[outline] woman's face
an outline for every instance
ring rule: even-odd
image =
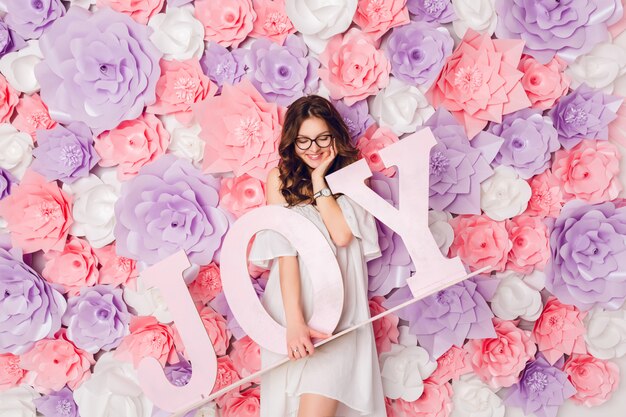
[[[330,146],[332,146],[332,139],[329,140],[330,132],[329,128],[324,120],[316,117],[311,117],[303,121],[299,130],[298,135],[294,144],[296,154],[309,168],[314,169],[320,165],[322,161],[326,159],[330,154]],[[306,144],[304,147],[309,146],[307,139],[317,139],[317,142],[310,143],[310,147],[304,151],[297,146],[299,141]],[[323,145],[329,144],[325,147],[320,147],[317,143]]]

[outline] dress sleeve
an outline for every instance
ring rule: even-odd
[[[283,235],[273,230],[260,230],[255,236],[248,258],[251,263],[265,269],[270,269],[272,260],[282,256],[297,256],[297,251]]]
[[[347,196],[344,195],[337,200],[343,213],[347,223],[353,235],[361,241],[365,261],[369,261],[377,258],[381,256],[381,252],[378,241],[378,234],[375,219],[371,214]]]

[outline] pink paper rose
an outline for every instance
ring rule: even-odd
[[[379,354],[385,352],[391,351],[391,347],[392,343],[398,343],[399,332],[398,328],[399,318],[396,314],[389,314],[372,323],[377,350]],[[371,317],[387,311],[382,305],[385,300],[385,298],[381,296],[376,296],[369,299],[369,304]]]
[[[440,385],[430,382],[424,381],[424,393],[415,401],[409,402],[400,398],[395,400],[392,405],[393,412],[400,416],[423,417],[448,417],[452,410],[452,396],[453,392],[450,383],[445,383]]]
[[[101,266],[99,270],[99,284],[109,284],[115,286],[121,285],[135,287],[135,280],[139,274],[136,268],[136,261],[132,259],[117,255],[115,242],[102,248],[94,249],[96,255],[100,262]]]
[[[204,25],[205,31],[205,40],[216,42],[223,46],[237,48],[241,42],[245,39],[252,30],[254,22],[257,16],[252,4],[252,0],[223,0],[219,1],[211,0],[196,0],[194,13],[196,18]]]
[[[388,85],[391,66],[383,51],[378,49],[373,39],[356,28],[352,28],[345,33],[336,35],[331,38],[323,52],[319,57],[322,66],[317,72],[328,89],[332,98],[336,100],[343,98],[346,104],[350,105],[369,96],[377,93]]]
[[[36,342],[33,348],[21,356],[21,366],[28,371],[27,382],[32,385],[39,391],[46,394],[52,391],[60,391],[66,384],[74,391],[82,382],[91,376],[90,368],[95,362],[93,355],[77,347],[66,338],[64,329],[55,334],[55,339],[43,339]]]
[[[383,161],[378,152],[382,149],[394,143],[398,142],[398,137],[389,129],[385,127],[378,127],[375,123],[367,129],[365,133],[358,141],[356,145],[362,157],[366,159],[368,165],[373,172],[379,172],[388,177],[393,177],[397,170],[393,167],[385,168]]]
[[[549,233],[547,227],[540,218],[526,215],[521,215],[506,221],[506,228],[509,234],[509,238],[512,243],[512,247],[509,253],[506,268],[526,274],[530,274],[534,269],[543,270],[550,256],[549,239]]]
[[[227,386],[228,386],[240,380],[241,379],[237,372],[233,363],[229,356],[223,356],[217,358],[217,362],[218,366],[216,379],[215,383],[213,387],[212,393],[216,392]],[[224,396],[220,398],[224,399],[228,397]],[[233,391],[231,391],[232,396]],[[241,389],[242,387],[238,388]]]
[[[46,252],[50,250],[62,251],[73,219],[71,213],[72,197],[62,191],[55,182],[47,182],[45,178],[31,170],[27,171],[20,184],[14,188],[11,194],[0,201],[0,215],[7,221],[13,246],[21,248],[24,253],[30,253],[40,250]]]
[[[36,130],[48,130],[53,128],[58,124],[50,118],[48,107],[41,99],[39,94],[27,95],[25,94],[20,100],[16,108],[16,116],[12,123],[18,130],[29,133],[34,140],[36,140]]]
[[[116,350],[116,354],[119,359],[133,362],[134,367],[137,368],[142,358],[147,357],[155,357],[164,367],[166,363],[178,363],[179,359],[174,344],[174,332],[170,326],[158,322],[156,318],[152,316],[133,316],[131,320],[129,328],[130,332],[122,341]]]
[[[492,266],[486,273],[493,271],[500,272],[504,270],[507,262],[507,257],[512,245],[503,221],[495,221],[485,215],[461,215],[451,220],[450,223],[454,231],[454,239],[449,252],[451,256],[459,256],[463,262],[473,271],[488,265]]]
[[[584,337],[585,331],[583,320],[587,313],[579,311],[577,307],[561,303],[557,298],[552,296],[548,300],[540,317],[535,323],[531,337],[550,364],[554,364],[560,359],[563,354],[571,355],[573,353],[587,353]]]
[[[542,217],[558,217],[559,214],[564,204],[563,196],[559,181],[549,169],[532,178],[529,182],[532,194],[526,210],[523,214]]]
[[[253,4],[257,17],[253,24],[253,28],[249,36],[256,38],[267,38],[281,45],[282,45],[289,34],[296,31],[292,23],[288,17],[285,10],[285,0],[253,0]]]
[[[574,354],[566,362],[563,370],[567,373],[570,381],[576,390],[576,394],[571,398],[575,403],[589,407],[597,406],[604,403],[610,399],[619,386],[620,376],[620,372],[619,368],[615,363],[605,360],[598,359],[591,355],[587,354]]]
[[[460,44],[446,62],[440,74],[427,93],[431,103],[436,108],[442,106],[449,110],[464,126],[470,140],[484,128],[489,121],[501,124],[502,116],[530,106],[530,102],[520,81],[524,74],[516,69],[523,51],[524,42],[520,40],[502,39],[493,39],[487,34],[480,34],[469,28]]]
[[[409,23],[409,13],[406,4],[406,0],[359,0],[353,20],[364,32],[372,35],[375,39],[379,39],[391,28]]]
[[[19,386],[27,372],[20,366],[20,357],[9,353],[5,353],[0,355],[0,392],[4,391],[17,386]]]
[[[227,327],[227,322],[225,318],[214,310],[209,306],[205,306],[199,313],[204,326],[210,338],[216,353],[219,357],[225,355],[228,348],[231,336],[232,336],[230,331]]]
[[[452,380],[458,380],[463,375],[471,372],[472,370],[469,358],[467,351],[456,346],[453,346],[437,359],[437,369],[430,375],[426,381],[431,381],[436,384],[442,384]]]
[[[241,392],[237,391],[227,397],[221,404],[221,417],[258,417],[260,414],[260,387],[254,387]]]
[[[222,286],[220,272],[220,268],[214,263],[209,264],[201,267],[196,278],[189,286],[190,293],[193,299],[197,304],[204,305],[215,298],[222,290]]]
[[[468,351],[471,365],[475,373],[485,382],[494,388],[509,387],[518,382],[520,373],[524,370],[527,361],[534,358],[537,348],[530,338],[530,332],[520,329],[516,322],[493,319],[496,337],[484,339],[470,339],[463,348]]]
[[[98,8],[110,7],[114,10],[128,15],[141,24],[147,24],[148,20],[162,9],[164,4],[164,0],[97,0],[96,4]]]
[[[261,366],[260,352],[260,348],[258,344],[252,340],[248,335],[242,338],[233,342],[233,349],[229,354],[233,363],[241,376],[246,377],[260,370]]]
[[[562,149],[556,152],[552,167],[552,171],[561,184],[565,200],[580,199],[592,203],[597,203],[611,200],[616,198],[623,189],[619,179],[621,155],[617,147],[608,141],[584,140],[570,150]]]
[[[217,92],[217,86],[203,73],[198,60],[178,61],[160,60],[161,75],[156,85],[156,102],[152,105],[147,107],[146,112],[162,115],[165,114],[174,114],[181,123],[188,124],[192,121],[191,105],[206,98],[213,95]]]
[[[59,284],[63,287],[64,293],[68,293],[71,296],[77,296],[80,292],[81,288],[94,286],[99,283],[99,273],[98,266],[99,262],[93,250],[87,241],[72,236],[61,251],[52,250],[45,254],[46,263],[42,271],[42,275],[48,282]]]
[[[524,89],[531,103],[531,107],[542,110],[546,110],[554,106],[555,102],[561,97],[567,93],[571,81],[567,75],[563,72],[568,64],[560,58],[556,56],[546,64],[542,64],[537,61],[531,56],[527,55],[523,55],[520,61],[518,68],[524,74],[521,81]]]
[[[18,103],[19,99],[19,93],[9,84],[4,76],[0,75],[0,123],[7,123],[9,122]]]
[[[242,176],[233,178],[222,178],[221,185],[219,193],[221,206],[238,218],[245,213],[255,208],[266,205],[265,190],[265,185],[263,181],[249,176],[247,173]]]
[[[277,165],[279,160],[278,149],[285,109],[274,103],[268,103],[247,78],[233,86],[229,84],[224,85],[220,96],[211,97],[193,106],[194,114],[202,129],[200,135],[206,143],[203,161],[203,167],[206,173],[215,173],[232,171],[237,176],[247,174],[264,182],[270,169]]]
[[[136,175],[141,167],[155,160],[160,156],[164,154],[169,144],[170,136],[159,119],[151,114],[144,114],[137,119],[124,121],[112,130],[103,132],[95,140],[95,149],[101,157],[99,164],[105,167],[118,166],[117,171],[119,180],[125,180]]]

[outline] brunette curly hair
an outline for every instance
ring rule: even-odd
[[[334,172],[358,160],[359,153],[350,140],[349,132],[341,116],[329,100],[316,95],[310,95],[298,99],[289,106],[285,116],[279,148],[279,153],[281,160],[278,165],[281,184],[281,192],[290,207],[302,202],[311,200],[313,194],[311,177],[307,165],[295,154],[295,141],[304,120],[315,116],[325,121],[333,138],[337,152],[335,159],[328,169],[327,174]]]

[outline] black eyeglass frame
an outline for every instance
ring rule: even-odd
[[[297,136],[294,142],[296,147],[301,150],[308,150],[312,145],[314,141],[318,147],[321,148],[326,148],[330,146],[334,137],[329,133],[325,133],[318,136],[314,139],[309,138],[304,136]],[[304,148],[298,144],[298,139],[306,139],[309,141],[307,146]],[[321,139],[327,139],[325,138],[329,138],[329,140],[328,144],[324,146],[320,145],[317,141]]]

